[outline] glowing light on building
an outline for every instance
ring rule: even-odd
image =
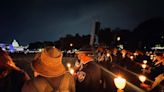
[[[153,50],[164,50],[164,46],[161,46],[161,44],[156,44],[155,47],[150,48]]]
[[[15,47],[19,47],[19,46],[18,42],[14,39],[12,43],[12,45],[15,49]]]
[[[117,41],[120,41],[121,38],[119,37],[117,37]]]
[[[116,46],[120,49],[124,49],[124,46],[121,44]]]
[[[72,45],[74,44],[70,43],[70,47],[74,46]]]
[[[2,50],[6,51],[6,47],[5,44],[0,44],[0,46],[2,49]]]
[[[14,51],[14,46],[13,45],[9,45],[9,50],[12,54]]]

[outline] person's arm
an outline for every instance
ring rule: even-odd
[[[73,77],[71,77],[69,81],[70,81],[70,92],[75,92],[75,81]]]
[[[155,80],[152,85],[150,89],[151,90],[156,87],[156,86],[160,84],[160,82],[164,80],[164,74],[162,74],[158,75],[155,79]]]

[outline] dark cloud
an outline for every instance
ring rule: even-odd
[[[5,0],[0,3],[0,12],[1,10],[0,19],[0,35],[1,37],[0,42],[4,42],[7,43],[11,42],[13,38],[17,39],[20,43],[25,44],[36,41],[54,41],[67,34],[73,34],[77,33],[84,34],[89,34],[93,26],[94,21],[99,20],[102,24],[103,27],[109,27],[114,28],[118,27],[132,30],[134,28],[141,22],[150,18],[159,16],[164,17],[164,1],[162,0],[107,0]]]

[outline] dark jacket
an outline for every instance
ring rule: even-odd
[[[86,73],[86,75],[83,81],[80,82],[77,78],[76,85],[76,90],[77,88],[76,92],[101,92],[100,87],[101,74],[101,70],[100,67],[95,64],[95,62],[91,61],[92,62],[88,62],[88,63],[83,65],[83,69],[81,71]]]
[[[27,79],[27,78],[24,72],[19,71],[15,70],[11,70],[7,76],[1,79],[0,80],[0,92],[21,92],[21,89],[23,85]]]

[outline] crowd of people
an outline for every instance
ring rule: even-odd
[[[123,49],[122,50],[118,50],[117,48],[112,49],[98,48],[96,53],[100,53],[98,54],[97,63],[101,65],[109,70],[111,70],[112,65],[118,65],[124,68],[139,74],[142,74],[148,77],[150,79],[155,81],[150,85],[146,84],[140,86],[146,90],[146,91],[157,92],[163,92],[164,90],[164,53],[142,52],[138,50],[131,52],[127,50]],[[146,61],[146,66],[143,70],[142,65],[144,64],[143,61]]]
[[[8,53],[0,49],[0,92],[115,92],[116,88],[115,89],[114,84],[111,80],[109,76],[100,66],[101,66],[110,71],[113,67],[113,66],[117,65],[125,69],[128,69],[134,72],[138,73],[143,72],[146,76],[155,81],[151,84],[145,84],[140,86],[146,91],[155,92],[161,92],[164,88],[164,53],[158,53],[142,52],[137,49],[134,53],[124,49],[120,50],[116,48],[111,49],[107,49],[103,47],[99,47],[95,49],[91,48],[83,48],[76,52],[74,57],[78,58],[73,67],[74,70],[72,74],[67,70],[63,63],[63,52],[58,49],[54,47],[45,47],[41,52],[36,54],[31,64],[32,68],[34,72],[34,78],[29,78],[28,74],[15,65],[12,59]],[[142,71],[141,65],[143,62],[143,60],[147,60],[147,67]]]

